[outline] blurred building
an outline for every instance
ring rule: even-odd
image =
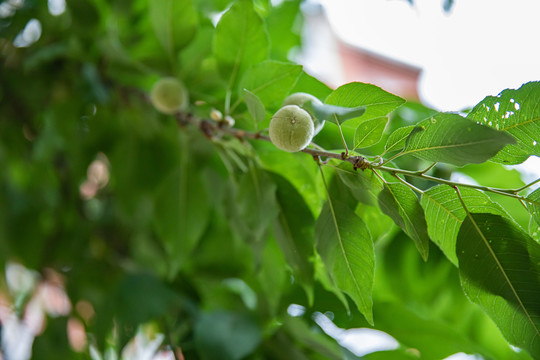
[[[368,51],[360,48],[349,45],[337,39],[339,55],[342,68],[343,78],[344,82],[357,81],[374,84],[394,94],[410,100],[419,100],[417,87],[421,69],[415,67]]]
[[[418,85],[421,69],[412,65],[348,44],[337,36],[332,29],[321,5],[310,4],[304,8],[305,18],[304,49],[298,61],[304,65],[306,71],[312,74],[333,88],[345,83],[356,81],[374,84],[389,92],[410,100],[419,100]]]

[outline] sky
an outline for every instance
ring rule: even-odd
[[[456,0],[450,12],[443,11],[442,0],[415,0],[412,6],[405,0],[320,0],[325,9],[334,32],[346,42],[421,68],[422,73],[418,90],[423,103],[443,111],[457,111],[471,107],[488,95],[495,95],[506,88],[516,88],[527,81],[540,80],[540,48],[538,18],[540,11],[540,0]]]

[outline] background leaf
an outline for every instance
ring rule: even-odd
[[[381,210],[393,220],[414,242],[423,259],[427,260],[429,249],[429,240],[426,221],[423,210],[414,191],[402,183],[386,183],[383,189],[378,196],[378,202]]]
[[[249,243],[256,243],[264,240],[267,235],[269,229],[278,214],[278,208],[275,202],[275,195],[276,187],[271,178],[265,171],[258,168],[254,165],[250,164],[248,170],[240,175],[236,181],[232,184],[232,190],[228,196],[232,196],[228,199],[228,214],[236,231]]]
[[[267,34],[264,28],[263,20],[254,9],[251,1],[247,0],[237,0],[221,18],[216,27],[213,46],[213,52],[218,64],[220,70],[225,79],[229,79],[229,86],[235,85],[247,68],[266,59],[269,51],[269,43]]]
[[[299,77],[297,83],[291,91],[291,93],[299,92],[303,92],[308,93],[320,99],[325,99],[332,91],[332,89],[322,82],[314,77],[303,71]]]
[[[466,215],[466,213],[455,191],[452,187],[445,185],[438,185],[424,192],[421,198],[421,204],[425,212],[429,236],[439,247],[450,261],[457,266],[456,245],[458,231]],[[507,217],[508,215],[504,209],[499,205],[491,201],[490,198],[481,191],[465,187],[459,187],[462,198],[468,209],[472,213],[491,213]]]
[[[300,11],[300,0],[290,0],[283,2],[277,6],[272,6],[266,20],[266,24],[271,42],[271,58],[284,61],[289,59],[290,51],[301,45],[301,36],[303,21],[303,17]]]
[[[280,212],[274,223],[274,235],[279,246],[288,264],[293,271],[293,275],[299,279],[304,285],[312,286],[314,271],[313,264],[309,261],[313,256],[314,251],[313,240],[314,233],[313,228],[315,220],[310,210],[301,196],[289,182],[277,174],[271,174],[277,186],[276,197],[277,205]]]
[[[249,112],[255,123],[255,129],[258,123],[264,121],[266,114],[265,106],[259,98],[259,97],[248,90],[244,88],[244,98]]]
[[[203,359],[213,359],[236,360],[241,359],[252,353],[261,341],[262,335],[261,329],[258,325],[248,314],[222,311],[218,312],[202,313],[195,326],[195,343]]]
[[[490,159],[506,145],[516,142],[513,138],[505,133],[494,130],[486,126],[479,125],[456,114],[446,113],[440,113],[419,123],[415,129],[420,131],[412,131],[407,140],[406,147],[401,155],[409,154],[428,161],[437,162],[444,162],[460,166],[470,163],[480,163]]]
[[[319,214],[322,207],[320,199],[325,193],[324,187],[319,172],[318,165],[313,161],[304,161],[307,155],[302,153],[290,153],[282,151],[278,149],[270,143],[266,142],[258,142],[257,147],[259,157],[265,169],[279,174],[291,183],[302,197],[310,209],[314,217]]]
[[[169,277],[174,278],[183,264],[189,257],[200,239],[209,220],[210,210],[208,198],[199,173],[190,166],[185,165],[171,174],[157,190],[154,223],[157,233],[167,252],[169,260]]]
[[[509,342],[528,351],[534,357],[540,356],[540,246],[518,227],[499,215],[481,213],[467,215],[460,229],[456,247],[459,264],[461,281],[464,291],[472,301],[482,307],[497,324]]]
[[[297,82],[298,78],[302,72],[302,67],[298,65],[271,60],[267,60],[255,65],[247,70],[240,82],[239,89],[246,89],[258,96],[265,106],[269,108],[274,108],[280,106],[283,100]]]
[[[527,196],[527,201],[528,199],[527,206],[529,212],[538,225],[540,225],[540,188],[538,188]]]
[[[185,47],[194,37],[198,26],[198,16],[192,0],[184,0],[180,1],[174,0],[153,0],[149,2],[150,19],[156,35],[161,44],[169,55],[171,61],[176,62],[176,58],[178,51]]]
[[[349,295],[355,302],[359,310],[369,322],[373,324],[372,309],[372,295],[374,267],[374,249],[370,234],[362,220],[349,208],[339,202],[329,200],[324,206],[315,225],[315,237],[317,249],[332,279],[340,290]]]
[[[508,164],[518,164],[523,162],[531,155],[540,156],[540,82],[530,82],[523,85],[518,89],[508,89],[503,91],[497,96],[489,96],[484,99],[474,107],[467,117],[472,120],[478,123],[489,126],[512,135],[517,141],[517,143],[504,148],[492,161]]]

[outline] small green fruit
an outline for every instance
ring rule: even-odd
[[[289,152],[296,152],[301,150],[308,146],[314,135],[314,123],[309,113],[296,105],[286,105],[277,111],[272,118],[269,127],[269,133],[272,143],[279,149]]]
[[[172,114],[178,111],[187,109],[188,103],[188,94],[187,90],[181,81],[173,77],[165,77],[157,81],[152,88],[150,95],[151,102],[157,110],[166,114]]]
[[[309,102],[316,105],[322,105],[322,103],[319,99],[312,95],[307,93],[300,92],[294,93],[287,97],[284,101],[282,106],[291,105],[296,105],[309,112],[314,123],[315,135],[321,130],[325,123],[325,119],[318,119],[315,115],[313,111],[313,107],[307,109],[304,105]]]

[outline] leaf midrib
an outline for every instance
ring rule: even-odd
[[[501,273],[502,273],[513,294],[517,300],[519,305],[523,310],[528,320],[531,324],[536,333],[536,337],[540,337],[540,330],[533,321],[531,316],[524,305],[520,297],[509,278],[504,269],[497,256],[489,244],[483,233],[474,219],[468,211],[467,216],[471,221],[476,230],[480,236],[485,245],[489,251]]]
[[[401,142],[405,139],[410,135],[410,132],[400,138],[395,142],[388,147],[385,148],[385,152],[394,151],[393,148],[398,146],[400,142]]]
[[[515,128],[532,123],[539,121],[540,121],[540,117],[536,117],[526,121],[517,123],[507,127],[501,128],[500,131],[507,131],[507,130]],[[499,119],[497,118],[497,120],[501,120]]]
[[[459,222],[460,224],[464,221],[458,217],[447,208],[443,206],[441,202],[438,201],[427,192],[424,192],[424,195],[428,198],[429,198],[431,202],[432,202],[439,206],[438,207],[442,209],[446,212],[451,216],[455,218],[455,220]]]
[[[401,215],[402,219],[405,216],[407,221],[411,226],[415,233],[418,240],[422,243],[420,235],[411,220],[408,214],[397,198],[397,197],[393,191],[392,190],[390,186],[387,186],[387,187],[394,198],[399,208],[404,215]]]
[[[244,53],[245,49],[245,45],[247,41],[247,30],[249,18],[244,18],[242,22],[242,35],[240,39],[240,45],[241,45],[237,53],[230,79],[229,87],[232,87],[236,80],[237,74],[239,70]]]
[[[261,91],[278,81],[282,79],[287,77],[292,74],[298,69],[296,68],[292,69],[291,70],[291,71],[286,72],[279,76],[272,79],[272,80],[260,85],[256,88],[251,91],[255,94]]]
[[[293,239],[292,231],[287,218],[284,213],[283,208],[281,201],[277,200],[276,203],[280,212],[279,219],[278,221],[281,223],[285,231],[291,240],[292,239]],[[300,264],[301,263],[301,259],[300,252],[294,243],[295,242],[291,242],[293,245],[293,253],[296,260],[295,263]]]
[[[494,139],[484,139],[484,140],[473,142],[455,144],[443,145],[414,149],[410,150],[406,150],[400,155],[403,155],[417,152],[422,151],[431,150],[444,149],[460,147],[464,147],[473,145],[477,145],[490,142],[494,142],[496,140]]]
[[[169,16],[167,16],[166,24],[167,40],[168,49],[169,55],[170,57],[174,56],[174,40],[173,31],[172,18],[171,14],[173,13],[173,2],[169,0],[168,3],[168,12]]]
[[[338,237],[338,240],[342,254],[346,264],[348,272],[352,278],[356,288],[360,295],[362,293],[361,289],[356,278],[352,269],[346,252],[344,246],[343,242],[337,221],[337,219],[330,196],[328,200],[329,205],[336,232]],[[363,300],[360,301],[364,302]],[[362,299],[362,297],[359,298]]]
[[[361,140],[356,143],[354,148],[352,149],[354,150],[359,147],[366,138],[370,135],[377,130],[377,126],[374,126],[369,130]]]

